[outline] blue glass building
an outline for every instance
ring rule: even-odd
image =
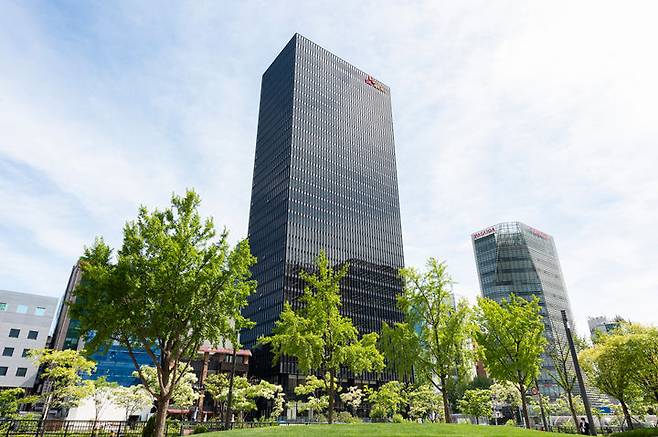
[[[80,281],[82,276],[80,267],[78,263],[73,268],[58,313],[56,326],[50,344],[50,348],[58,350],[65,350],[70,349],[77,350],[82,349],[84,345],[81,336],[79,321],[70,318],[69,308],[66,302],[72,302],[75,298],[73,291]],[[115,343],[106,350],[93,353],[89,358],[96,362],[97,366],[95,372],[85,378],[94,379],[104,376],[108,381],[117,383],[123,386],[129,386],[141,383],[138,378],[132,377],[132,373],[136,370],[133,362],[126,348]],[[135,358],[139,365],[154,365],[144,349],[138,349],[134,351]]]
[[[565,333],[560,310],[566,310],[569,320],[573,320],[569,301],[553,237],[520,222],[509,222],[495,225],[471,234],[482,295],[498,302],[504,299],[509,299],[510,293],[530,300],[534,295],[539,299],[545,327],[545,335],[549,349],[557,339],[565,339]],[[548,355],[544,354],[541,374],[538,380],[541,392],[552,397],[558,396],[561,390],[550,375],[556,368]]]
[[[96,362],[96,370],[86,379],[96,379],[104,376],[108,382],[115,382],[122,386],[128,386],[141,384],[139,378],[132,375],[136,369],[127,349],[120,345],[116,344],[109,347],[107,351],[97,352],[88,357]],[[154,366],[151,360],[144,349],[139,349],[133,352],[136,360],[140,366],[145,365]]]

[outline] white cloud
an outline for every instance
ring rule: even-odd
[[[560,2],[419,2],[414,4],[371,2],[347,3],[321,2],[246,3],[234,8],[217,3],[186,3],[168,11],[147,3],[129,3],[95,10],[43,12],[9,5],[0,22],[11,20],[13,30],[0,41],[0,158],[12,161],[49,186],[48,192],[11,186],[12,179],[0,177],[2,200],[17,206],[3,217],[8,232],[31,230],[29,245],[0,234],[4,249],[55,281],[62,281],[44,261],[49,255],[59,267],[95,234],[111,235],[116,245],[122,222],[134,215],[138,203],[164,206],[170,193],[194,185],[205,199],[204,209],[239,238],[246,232],[261,74],[295,31],[303,34],[392,86],[406,260],[420,266],[429,255],[447,260],[458,283],[457,293],[474,296],[479,292],[469,233],[502,220],[520,220],[554,235],[580,330],[584,330],[587,315],[618,314],[640,321],[657,322],[654,313],[658,237],[650,231],[658,217],[657,138],[654,107],[658,97],[658,61],[652,54],[658,31],[652,21],[658,7],[654,3]],[[43,287],[43,280],[0,271],[0,275],[23,289]],[[29,261],[36,246],[45,250],[44,258]]]

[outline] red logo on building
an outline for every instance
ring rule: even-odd
[[[489,228],[482,230],[472,234],[472,236],[473,240],[495,233],[495,227],[489,227]]]
[[[541,238],[545,240],[548,240],[549,238],[550,237],[546,234],[538,230],[531,227],[529,227],[532,234]]]
[[[365,83],[386,94],[386,88],[379,82],[372,77],[369,74],[365,80]]]

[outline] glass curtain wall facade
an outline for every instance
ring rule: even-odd
[[[82,271],[78,262],[73,266],[60,307],[55,328],[49,347],[56,350],[80,350],[85,348],[79,321],[70,317],[69,308],[66,302],[75,302],[75,289],[82,280]],[[126,347],[115,343],[103,350],[94,352],[89,358],[96,362],[97,366],[92,374],[83,376],[86,379],[96,379],[100,377],[106,377],[107,381],[117,383],[123,386],[128,386],[141,383],[139,379],[132,374],[136,369]],[[136,348],[133,352],[138,365],[153,365],[145,349]]]
[[[510,222],[496,225],[471,234],[482,295],[498,302],[509,297],[513,293],[528,300],[535,296],[539,298],[545,326],[545,335],[550,345],[558,338],[564,339],[565,334],[560,311],[566,309],[569,320],[573,320],[565,284],[553,238],[545,233],[519,222]],[[544,354],[542,369],[538,383],[543,393],[552,397],[559,395],[560,389],[550,375],[556,368],[548,355]]]
[[[396,296],[402,288],[397,272],[403,265],[403,254],[390,94],[388,87],[297,33],[263,74],[249,223],[249,237],[252,252],[259,260],[253,271],[258,287],[244,312],[245,316],[256,322],[255,327],[242,333],[241,340],[247,347],[254,347],[258,337],[270,334],[286,300],[296,307],[304,286],[299,276],[299,270],[313,271],[316,257],[323,249],[334,266],[350,263],[349,273],[342,285],[343,313],[351,318],[361,333],[379,331],[383,321],[391,323],[402,320],[402,315],[396,308]],[[282,374],[294,373],[294,363],[284,360],[277,370]]]

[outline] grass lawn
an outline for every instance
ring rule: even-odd
[[[493,426],[458,424],[439,424],[429,423],[425,424],[409,423],[398,424],[390,423],[379,423],[377,424],[349,424],[321,425],[296,425],[237,430],[204,434],[204,436],[223,437],[255,436],[260,437],[344,437],[400,437],[405,436],[428,437],[452,436],[477,437],[487,437],[542,436],[546,437],[553,434],[536,431],[531,431],[509,426]]]

